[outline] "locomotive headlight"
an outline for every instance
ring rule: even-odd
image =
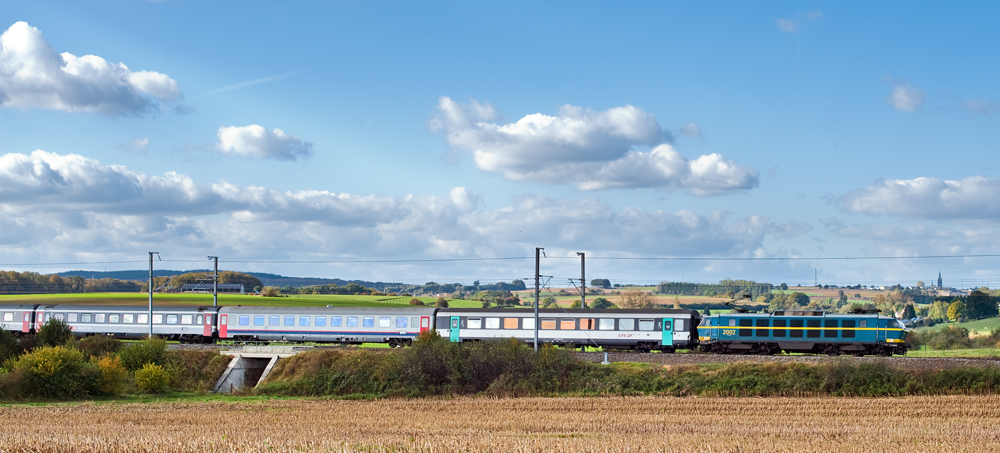
[[[902,339],[887,339],[886,342],[889,343],[903,343],[906,341]]]

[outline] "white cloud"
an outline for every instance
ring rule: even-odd
[[[521,255],[539,242],[553,248],[581,247],[620,254],[674,254],[678,255],[749,254],[760,248],[765,236],[788,237],[808,232],[808,225],[773,222],[762,216],[738,217],[718,211],[703,216],[689,211],[667,212],[614,207],[598,200],[560,200],[529,194],[499,209],[480,209],[480,196],[457,186],[445,196],[419,195],[396,197],[336,193],[322,190],[278,191],[256,186],[244,187],[222,181],[208,185],[172,171],[157,177],[80,156],[36,151],[30,154],[0,155],[0,252],[11,258],[33,253],[36,258],[64,253],[108,255],[127,254],[157,246],[161,248],[227,250],[236,255],[258,257],[293,256],[436,257]]]
[[[885,100],[895,109],[904,112],[914,112],[920,109],[924,102],[925,96],[922,90],[905,82],[890,80],[894,87],[891,93]]]
[[[877,180],[869,187],[850,192],[840,197],[839,201],[844,210],[856,213],[930,219],[1000,219],[1000,180],[977,176],[973,176],[960,180],[944,180],[936,178],[924,177],[907,180]]]
[[[16,22],[0,36],[0,105],[8,107],[50,109],[68,111],[96,112],[114,116],[123,115],[140,115],[156,109],[160,100],[173,101],[182,97],[177,82],[162,73],[147,71],[132,72],[122,63],[114,64],[94,55],[75,56],[69,53],[58,54],[37,29],[24,22]]]
[[[313,144],[302,140],[298,137],[289,135],[280,129],[269,131],[258,125],[255,124],[243,127],[232,126],[220,128],[217,133],[220,142],[215,146],[219,152],[226,155],[255,159],[270,159],[291,161],[308,158],[313,155]]]
[[[133,140],[123,143],[116,143],[116,148],[120,150],[133,153],[144,154],[146,153],[149,143],[148,138],[142,138]]]
[[[678,131],[679,135],[687,136],[693,138],[697,140],[703,140],[702,132],[699,125],[695,123],[688,123],[681,126]]]
[[[501,124],[494,122],[499,116],[489,103],[461,105],[447,97],[441,97],[430,126],[432,130],[442,132],[446,140],[453,148],[471,153],[478,167],[483,171],[499,173],[509,180],[573,185],[582,190],[596,190],[616,188],[655,188],[665,190],[685,190],[700,197],[750,190],[759,184],[756,170],[736,165],[716,154],[707,155],[690,162],[667,143],[673,138],[660,127],[654,116],[637,107],[628,105],[599,112],[574,106],[563,106],[556,117],[539,113],[528,115],[513,123]],[[636,151],[635,147],[653,147],[648,151]]]

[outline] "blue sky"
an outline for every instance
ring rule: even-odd
[[[635,282],[745,278],[775,283],[887,284],[933,280],[941,270],[950,286],[999,285],[998,258],[911,259],[919,256],[999,254],[1000,202],[998,39],[998,4],[787,2],[767,3],[633,2],[624,6],[593,2],[501,3],[106,1],[0,3],[0,268],[43,272],[142,268],[147,251],[160,251],[166,268],[201,267],[206,255],[219,255],[221,267],[296,275],[402,281],[495,281],[532,276],[533,260],[447,261],[461,259],[533,256],[534,246],[547,248],[542,271],[557,287],[578,276],[577,251],[588,253],[588,277]],[[713,260],[608,260],[639,257],[707,257]],[[400,263],[347,262],[365,260],[444,260]],[[795,258],[769,261],[726,261],[719,258]],[[900,257],[905,259],[832,260],[845,257]]]

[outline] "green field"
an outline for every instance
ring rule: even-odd
[[[978,349],[964,349],[942,350],[935,350],[925,349],[908,351],[906,357],[937,357],[960,358],[981,358],[1000,359],[1000,349],[990,348],[982,348]]]
[[[958,326],[969,330],[970,332],[974,330],[979,334],[987,334],[1000,327],[1000,317],[995,317],[961,323],[945,323],[939,324],[929,327],[919,327],[915,330],[924,331],[937,331],[947,327],[948,326]]]
[[[219,294],[219,305],[274,306],[316,306],[359,307],[408,306],[412,296],[326,295],[289,295],[285,297],[266,297],[248,295]],[[103,305],[148,305],[148,293],[78,293],[73,294],[5,295],[0,295],[0,304],[54,304]],[[153,305],[173,306],[178,305],[212,305],[213,299],[211,295],[201,294],[153,294]],[[481,308],[481,301],[449,300],[449,306],[457,308]],[[435,303],[436,297],[417,297],[431,307]]]

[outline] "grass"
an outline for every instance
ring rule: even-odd
[[[444,451],[750,451],[995,451],[996,426],[1000,416],[997,396],[950,396],[881,399],[859,398],[697,398],[622,397],[594,398],[461,398],[437,400],[396,399],[371,401],[230,399],[226,402],[211,399],[32,407],[0,407],[4,428],[0,433],[0,444],[6,452],[109,451],[356,451],[379,452]]]
[[[929,349],[913,350],[907,352],[906,357],[935,357],[958,358],[1000,358],[1000,349],[992,348],[982,348],[980,349],[964,349],[942,350],[933,350]]]
[[[928,327],[918,327],[917,330],[926,331],[937,331],[947,327],[948,326],[956,326],[965,328],[970,331],[975,330],[980,334],[987,334],[996,329],[1000,328],[1000,317],[995,317],[961,323],[943,323]]]

